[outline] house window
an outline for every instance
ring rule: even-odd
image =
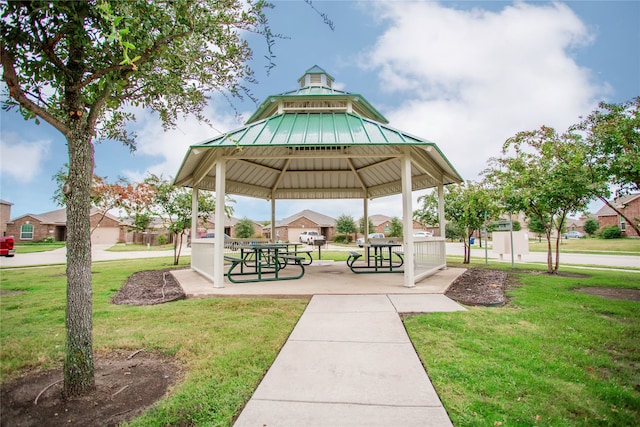
[[[21,227],[20,235],[20,239],[23,240],[32,240],[33,238],[33,232],[34,226],[31,224],[23,224]]]
[[[626,223],[624,218],[622,217],[620,217],[620,230],[623,232],[627,231],[626,230]]]

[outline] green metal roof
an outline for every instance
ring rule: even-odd
[[[193,147],[236,147],[284,145],[316,146],[321,145],[374,145],[387,144],[430,145],[435,143],[416,137],[369,119],[350,113],[297,113],[275,115],[195,145]]]
[[[461,177],[434,143],[388,126],[385,118],[362,97],[332,88],[333,79],[319,67],[314,66],[300,79],[301,87],[296,90],[267,98],[243,127],[191,146],[174,180],[175,185],[215,190],[217,162],[225,162],[226,193],[269,199],[328,199],[373,198],[402,193],[402,159],[411,159],[411,188],[415,190],[462,182]]]

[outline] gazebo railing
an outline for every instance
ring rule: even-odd
[[[414,250],[415,280],[416,282],[446,267],[446,239],[438,237],[414,237]]]
[[[214,239],[210,238],[200,238],[191,240],[191,268],[209,279],[214,282],[214,256],[215,248]],[[270,240],[262,238],[239,239],[234,238],[230,239],[225,239],[224,246],[224,254],[239,254],[241,246],[249,245],[253,243],[266,243]]]
[[[416,282],[446,267],[446,242],[445,238],[433,237],[424,238],[414,237],[414,252],[415,280]],[[208,238],[192,239],[191,246],[191,268],[209,279],[213,282],[214,278],[214,250],[215,248],[213,239]],[[238,254],[241,246],[253,243],[266,243],[269,239],[257,239],[226,239],[224,244],[225,246],[224,250],[225,254]],[[403,250],[400,245],[397,250]]]

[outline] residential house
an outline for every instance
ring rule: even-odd
[[[625,219],[615,211],[607,205],[605,205],[595,213],[601,228],[611,226],[618,226],[622,232],[623,236],[632,237],[640,237],[632,227],[627,226]],[[640,221],[640,193],[636,193],[620,197],[609,202],[624,213],[627,217],[632,218],[635,222]]]
[[[66,209],[60,209],[40,214],[28,214],[12,219],[7,225],[6,233],[15,237],[16,242],[21,242],[42,241],[50,238],[56,241],[66,241],[67,236],[66,217]],[[90,218],[92,233],[91,238],[92,244],[114,244],[120,241],[124,241],[126,236],[126,226],[117,218],[107,213],[105,215],[96,209],[92,209]]]
[[[374,230],[368,230],[372,233],[382,233],[388,235],[391,231],[391,222],[393,218],[386,215],[378,214],[369,216],[370,221],[374,226]],[[434,236],[439,236],[439,227],[429,226],[422,226],[418,221],[413,221],[413,231],[427,231],[432,232]]]
[[[225,216],[224,225],[224,233],[231,237],[235,237],[235,229],[236,225],[241,219],[235,217],[231,217]],[[204,225],[198,227],[198,237],[203,237],[207,234],[214,233],[215,227],[214,215],[211,215],[207,220]],[[253,221],[254,230],[254,237],[261,237],[263,230],[263,224]]]
[[[567,218],[565,221],[565,230],[566,232],[573,231],[577,231],[586,234],[584,230],[584,227],[585,223],[588,219],[588,217],[582,216],[578,219],[574,218]]]
[[[5,236],[7,229],[7,223],[9,222],[11,215],[11,207],[13,204],[7,201],[0,199],[0,236]]]
[[[276,241],[281,241],[298,242],[300,234],[304,231],[316,231],[325,237],[327,241],[332,241],[335,231],[336,219],[310,210],[304,210],[300,212],[276,222],[275,231],[276,229]],[[263,231],[264,237],[270,237],[271,230],[271,226],[264,226]]]

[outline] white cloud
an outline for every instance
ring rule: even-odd
[[[49,156],[50,148],[52,141],[48,140],[24,141],[20,135],[14,132],[3,132],[0,142],[1,172],[3,176],[8,176],[23,183],[30,183],[43,169],[43,163]]]
[[[597,86],[591,79],[590,70],[580,67],[571,56],[571,50],[592,43],[592,35],[570,8],[562,4],[536,4],[516,3],[496,12],[478,9],[460,10],[445,7],[433,2],[376,2],[375,14],[389,26],[378,39],[366,59],[367,67],[377,70],[384,90],[403,93],[407,99],[402,105],[385,113],[393,126],[436,142],[464,179],[476,179],[489,157],[498,155],[504,141],[519,131],[537,128],[544,124],[562,131],[593,109],[606,88]]]
[[[158,116],[148,111],[140,110],[135,111],[137,120],[134,129],[137,134],[137,146],[136,155],[157,157],[158,161],[154,162],[143,170],[128,170],[124,171],[125,176],[134,181],[142,181],[150,173],[162,175],[166,178],[175,177],[190,146],[241,126],[239,121],[233,113],[218,111],[213,103],[206,108],[204,113],[211,121],[211,126],[203,123],[199,123],[197,119],[191,116],[178,121],[176,129],[165,131]]]

